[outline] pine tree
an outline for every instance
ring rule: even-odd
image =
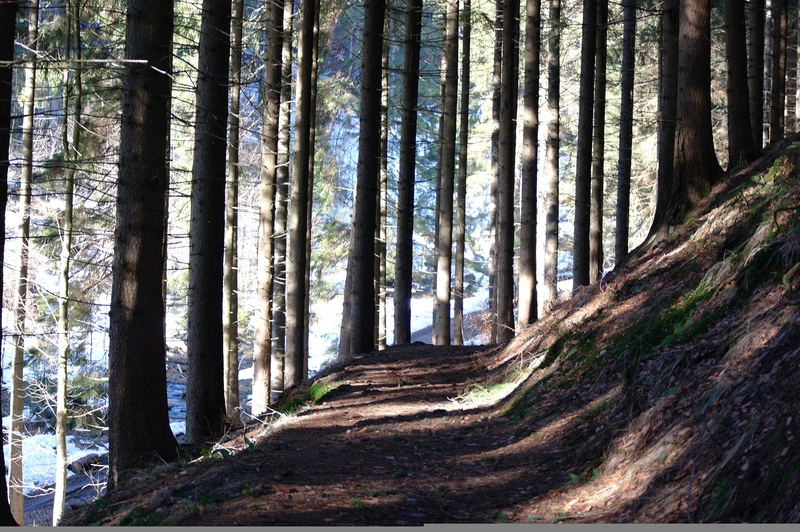
[[[433,343],[437,345],[450,345],[451,322],[450,317],[453,211],[455,165],[455,142],[456,134],[458,70],[458,0],[447,0],[445,6],[442,63],[444,87],[442,105],[440,151],[440,178],[437,204],[436,281],[434,304]]]
[[[596,29],[597,9],[596,0],[583,0],[583,19],[581,37],[581,69],[580,74],[578,130],[575,183],[576,183],[573,255],[573,288],[590,284],[589,265],[591,194],[592,145],[594,99],[596,40]]]
[[[352,268],[349,272],[352,276],[350,325],[351,329],[350,353],[365,353],[373,350],[374,310],[374,240],[376,203],[380,161],[381,64],[385,7],[385,0],[367,0],[364,9],[364,22],[362,55],[359,148],[352,252],[349,258]]]
[[[298,41],[294,162],[289,210],[286,296],[286,352],[284,378],[284,383],[286,387],[298,384],[306,378],[305,367],[305,333],[304,329],[307,300],[305,295],[306,261],[306,246],[309,178],[310,138],[311,112],[311,94],[313,34],[315,18],[315,0],[300,0],[300,30]]]
[[[261,143],[261,159],[259,193],[258,257],[257,262],[257,316],[254,347],[254,367],[252,413],[256,416],[267,411],[271,401],[272,370],[274,365],[272,312],[275,307],[273,301],[273,290],[283,290],[274,278],[275,250],[276,186],[278,178],[279,120],[283,82],[282,77],[282,56],[284,44],[284,2],[276,0],[269,4],[265,29],[264,77]],[[276,370],[283,374],[283,368],[277,364]]]
[[[548,48],[548,79],[547,102],[549,114],[547,128],[546,151],[543,175],[543,186],[539,188],[544,196],[544,237],[543,242],[544,250],[543,257],[542,310],[545,315],[557,304],[557,260],[558,238],[559,184],[559,170],[558,161],[560,141],[559,133],[560,127],[560,52],[561,26],[561,0],[550,0]]]
[[[231,4],[229,0],[203,0],[199,49],[194,154],[192,173],[188,314],[189,318],[187,336],[188,364],[186,402],[186,439],[190,442],[198,442],[220,431],[225,414],[222,330],[222,297],[224,234],[226,145],[228,110],[228,82],[230,54],[230,24]]]
[[[410,326],[411,312],[410,305],[412,289],[412,262],[414,210],[414,194],[417,123],[417,101],[419,82],[420,41],[423,0],[407,0],[406,7],[403,82],[400,111],[401,115],[397,201],[397,238],[395,262],[394,301],[394,340],[397,345],[410,342]]]
[[[630,195],[633,140],[633,120],[634,106],[633,100],[635,65],[636,7],[636,0],[623,0],[623,56],[622,60],[619,146],[618,166],[615,243],[615,263],[619,264],[623,261],[629,250],[629,229]]]
[[[24,386],[23,374],[24,358],[25,323],[28,293],[28,268],[30,237],[31,188],[33,169],[33,133],[36,84],[39,12],[39,0],[32,0],[28,10],[28,26],[26,44],[28,48],[24,70],[25,74],[23,93],[22,154],[22,169],[20,177],[19,198],[20,206],[19,233],[20,243],[16,287],[14,331],[14,346],[12,367],[11,402],[10,408],[11,420],[9,437],[10,459],[8,480],[11,489],[10,496],[11,509],[17,521],[24,524],[24,497],[22,488],[23,474],[23,464],[22,445]]]
[[[500,128],[498,141],[497,188],[497,218],[496,255],[497,259],[496,278],[496,304],[497,342],[507,342],[514,338],[515,330],[513,303],[514,297],[513,266],[514,244],[514,186],[516,175],[516,126],[519,60],[519,0],[504,0],[503,9],[501,87]]]
[[[522,146],[522,168],[520,210],[520,240],[518,317],[519,327],[525,327],[538,319],[536,278],[536,253],[537,193],[539,106],[540,61],[541,45],[541,0],[526,0],[526,28],[524,64],[523,115]]]
[[[159,0],[129,0],[128,5],[125,58],[136,62],[127,63],[124,72],[119,171],[116,208],[116,226],[109,334],[109,486],[111,490],[121,482],[126,472],[145,461],[159,458],[168,460],[176,454],[177,444],[169,425],[166,389],[164,310],[162,279],[165,198],[168,180],[166,169],[169,99],[171,91],[171,74],[169,54],[173,29],[173,3]]]

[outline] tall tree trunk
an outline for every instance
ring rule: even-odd
[[[286,300],[286,362],[284,374],[285,386],[297,385],[306,378],[305,369],[305,333],[304,328],[306,308],[305,280],[306,272],[306,230],[308,202],[310,144],[311,106],[312,53],[315,16],[315,0],[301,0],[300,9],[300,29],[298,42],[294,165],[289,209]]]
[[[798,57],[797,53],[798,37],[798,3],[794,0],[788,6],[786,46],[786,64],[785,83],[786,90],[785,103],[785,132],[797,132],[797,93]],[[747,87],[746,81],[744,86]]]
[[[581,65],[579,95],[579,107],[575,183],[576,187],[573,252],[573,288],[590,285],[589,264],[589,256],[591,200],[592,140],[593,127],[595,62],[597,45],[596,38],[597,6],[596,0],[583,0],[583,16],[581,46]]]
[[[464,270],[466,223],[466,195],[467,183],[468,155],[471,67],[471,0],[463,0],[462,52],[461,89],[459,144],[459,154],[456,211],[456,238],[454,313],[454,345],[463,345],[464,341],[463,329],[464,325],[464,301],[465,293]]]
[[[677,102],[679,59],[678,32],[680,0],[665,0],[660,17],[661,47],[659,55],[659,69],[657,155],[658,161],[657,168],[656,207],[653,221],[647,239],[655,238],[669,220],[669,207],[675,194],[673,177],[677,112]]]
[[[787,30],[787,0],[772,0],[773,36],[772,61],[772,77],[770,97],[770,143],[774,142],[784,137],[785,121],[784,113],[785,109],[786,83],[786,52]]]
[[[410,343],[410,329],[411,311],[410,304],[412,288],[414,192],[416,148],[417,100],[418,94],[422,0],[407,0],[406,7],[403,83],[400,111],[401,115],[397,199],[397,238],[395,264],[394,299],[394,344]]]
[[[541,50],[541,0],[526,0],[526,30],[524,62],[523,115],[522,146],[522,168],[520,208],[520,228],[518,320],[521,329],[538,320],[536,277],[536,251],[537,195],[539,104],[540,67],[539,62]]]
[[[497,322],[497,248],[495,244],[497,239],[498,206],[497,202],[499,142],[500,126],[502,49],[503,0],[495,0],[495,23],[493,56],[492,95],[491,165],[490,172],[491,177],[489,207],[489,241],[493,244],[490,248],[489,267],[489,311],[491,324],[490,343],[496,343],[498,337]]]
[[[271,399],[275,401],[284,390],[285,353],[286,337],[286,289],[287,229],[290,174],[290,153],[292,90],[292,56],[293,14],[294,2],[282,0],[278,4],[283,5],[283,38],[281,57],[280,99],[275,198],[274,239],[274,256],[273,295],[272,310],[273,314],[272,339]]]
[[[763,125],[764,107],[764,62],[765,40],[765,0],[749,0],[748,4],[749,8],[748,29],[749,36],[748,47],[748,73],[750,108],[750,120],[754,146],[759,152],[764,145],[764,129]]]
[[[497,341],[501,343],[510,341],[515,335],[513,262],[514,248],[514,198],[516,171],[516,125],[519,63],[519,0],[504,0],[502,49],[500,126],[499,141],[497,189],[497,239],[496,299]]]
[[[64,69],[64,107],[63,138],[65,169],[65,202],[62,229],[59,281],[59,313],[58,322],[59,336],[57,372],[56,411],[56,477],[53,507],[53,526],[58,526],[63,516],[65,509],[67,474],[67,421],[68,417],[67,402],[67,367],[70,350],[69,337],[69,276],[73,235],[73,215],[75,175],[80,153],[83,90],[81,68],[75,68],[74,79],[70,80],[70,69]],[[81,10],[79,1],[68,1],[66,7],[67,23],[65,53],[68,63],[72,55],[71,50],[73,46],[76,59],[81,57],[80,17]],[[68,130],[68,110],[73,105],[73,133],[70,141]],[[74,90],[74,101],[70,102],[70,94]]]
[[[732,169],[749,160],[753,154],[753,134],[750,123],[750,105],[746,62],[741,60],[747,54],[744,1],[739,0],[725,0],[726,41],[726,52],[728,115],[728,153],[729,159],[728,168]]]
[[[440,155],[440,166],[441,170],[437,208],[437,218],[438,236],[436,242],[436,283],[434,303],[433,344],[438,345],[449,345],[451,341],[451,322],[450,317],[453,211],[454,180],[455,172],[455,148],[458,84],[458,0],[447,0],[445,7],[445,36],[443,44],[442,66],[444,77]]]
[[[0,228],[5,232],[5,216],[8,193],[9,152],[11,132],[11,106],[13,71],[11,65],[14,55],[15,24],[18,5],[16,1],[11,0],[6,2],[0,2]],[[11,511],[8,499],[8,487],[6,475],[0,475],[0,526],[7,526],[18,525]],[[4,262],[5,239],[0,239],[0,263]],[[5,471],[5,457],[0,453],[0,470]],[[2,285],[3,274],[0,270],[0,285]],[[0,379],[3,371],[0,367]]]
[[[229,40],[231,4],[229,0],[203,0],[198,66],[194,161],[192,172],[187,348],[188,362],[186,397],[186,442],[199,442],[221,430],[225,414],[222,332],[222,292],[224,236],[226,144],[228,109],[228,84],[230,49]]]
[[[315,0],[314,10],[315,14],[312,43],[310,103],[311,111],[309,119],[309,153],[308,206],[306,216],[306,262],[307,266],[305,274],[304,333],[303,360],[304,364],[303,371],[304,375],[308,375],[309,351],[311,271],[311,243],[312,215],[315,168],[316,115],[318,80],[318,70],[320,15],[321,0]]]
[[[27,44],[28,50],[24,69],[25,77],[22,99],[23,103],[22,144],[22,169],[20,174],[19,205],[19,230],[20,246],[17,276],[17,291],[15,303],[13,371],[10,398],[11,429],[9,436],[10,458],[8,481],[11,489],[10,496],[10,505],[15,518],[18,522],[24,524],[23,461],[22,448],[24,385],[23,375],[24,363],[25,319],[27,311],[28,281],[28,266],[30,235],[30,217],[31,187],[33,164],[33,147],[36,75],[36,51],[38,47],[39,0],[34,0],[29,5],[28,17]]]
[[[252,413],[258,415],[267,411],[271,402],[270,389],[273,358],[272,348],[273,270],[276,180],[279,137],[279,118],[281,102],[282,52],[284,44],[284,7],[281,1],[271,1],[265,27],[265,67],[263,97],[261,151],[261,163],[259,189],[259,214],[257,274],[257,305],[259,317],[256,322],[254,349],[254,367]]]
[[[542,313],[547,315],[558,302],[557,285],[558,218],[559,204],[559,171],[560,87],[560,49],[561,27],[561,0],[550,0],[549,24],[551,29],[548,38],[548,117],[545,160],[543,172],[543,185],[540,189],[543,196],[541,202],[545,207],[544,217],[542,305]]]
[[[681,0],[681,11],[679,29],[679,59],[677,125],[675,144],[675,179],[676,195],[672,198],[675,206],[674,215],[676,219],[684,214],[710,191],[711,185],[722,172],[714,151],[711,118],[710,87],[710,0]]]
[[[228,178],[226,190],[223,286],[223,340],[224,362],[224,389],[227,417],[238,416],[239,395],[238,316],[238,200],[239,176],[240,112],[243,0],[233,0],[231,47],[231,95],[230,128],[228,150]]]
[[[386,348],[386,295],[387,225],[388,173],[389,107],[389,58],[390,50],[388,37],[383,41],[381,65],[381,94],[380,167],[376,217],[376,232],[375,236],[377,250],[375,254],[375,294],[376,298],[375,347],[382,350]],[[391,17],[385,17],[384,35],[391,35]]]
[[[607,50],[608,0],[598,0],[597,5],[596,59],[595,102],[592,165],[589,246],[589,280],[592,285],[600,283],[603,273],[604,254],[603,245],[604,168],[605,150],[605,130]]]
[[[165,199],[168,182],[166,161],[171,84],[170,53],[173,29],[173,3],[159,0],[128,0],[125,58],[132,60],[145,60],[148,64],[128,63],[124,70],[119,172],[117,191],[114,257],[109,332],[109,486],[112,490],[120,483],[126,472],[141,463],[155,458],[170,459],[176,454],[177,444],[169,425],[166,389],[164,306],[162,291]]]
[[[617,191],[615,242],[615,263],[620,264],[629,251],[629,231],[630,187],[631,181],[633,113],[634,108],[633,95],[635,68],[636,0],[623,0],[623,54],[621,71],[621,96]]]
[[[381,64],[385,7],[385,0],[366,0],[365,5],[362,55],[359,147],[352,255],[348,259],[352,263],[351,320],[351,337],[350,352],[356,354],[369,352],[373,350],[374,310],[374,247],[375,217],[380,155]]]

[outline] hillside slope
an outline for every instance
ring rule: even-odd
[[[469,348],[408,345],[357,357],[345,367],[290,395],[289,406],[316,405],[293,416],[283,416],[238,428],[197,452],[195,459],[142,471],[114,493],[73,512],[68,524],[418,524],[433,522],[800,522],[800,447],[796,442],[800,409],[800,142],[795,138],[773,148],[763,159],[719,184],[688,220],[654,248],[634,253],[624,268],[608,276],[600,286],[584,289],[506,346]]]

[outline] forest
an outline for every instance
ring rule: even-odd
[[[350,0],[339,3],[316,0],[126,0],[0,0],[0,212],[3,216],[2,401],[4,443],[0,524],[31,524],[24,509],[30,489],[46,489],[53,497],[51,525],[59,525],[67,513],[68,441],[102,441],[106,493],[121,492],[141,468],[202,452],[226,454],[207,445],[241,424],[269,419],[315,377],[371,353],[414,347],[421,337],[447,354],[544,341],[547,323],[629,275],[626,297],[655,290],[641,266],[646,257],[666,251],[701,218],[729,180],[772,163],[780,148],[791,160],[798,121],[798,3],[793,0],[493,0]],[[720,308],[683,322],[658,298],[640,303],[674,325],[673,333],[651,331],[667,349],[733,308],[733,297]],[[52,483],[36,487],[26,480],[24,441],[43,433],[54,434]],[[639,352],[621,372],[625,408],[642,413],[631,384],[653,354]],[[773,243],[794,235],[794,206],[773,204]],[[600,334],[588,325],[585,340],[570,332],[547,345],[554,358]],[[754,228],[744,223],[719,246],[721,264]],[[706,270],[683,265],[672,281],[680,288]],[[793,248],[785,252],[782,284],[792,296]],[[693,313],[715,297],[705,291],[680,309]],[[180,432],[174,423],[174,379],[180,380]],[[741,204],[758,213],[763,201],[744,192]],[[797,181],[793,168],[768,179]]]

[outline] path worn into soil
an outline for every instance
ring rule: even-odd
[[[486,363],[495,349],[483,347],[441,347],[409,345],[357,357],[353,364],[330,378],[343,383],[316,406],[267,430],[253,428],[216,448],[222,449],[178,472],[151,472],[148,478],[135,479],[111,495],[102,515],[85,509],[76,517],[87,524],[99,515],[101,524],[155,523],[153,515],[162,514],[165,523],[191,525],[416,525],[425,523],[484,522],[495,521],[502,510],[563,483],[563,471],[556,481],[548,471],[525,471],[531,463],[530,449],[515,449],[515,434],[507,419],[491,415],[491,406],[478,407],[455,400],[473,380],[487,373]],[[546,459],[551,452],[540,449],[535,456],[537,463],[549,463],[558,469],[558,461]]]

